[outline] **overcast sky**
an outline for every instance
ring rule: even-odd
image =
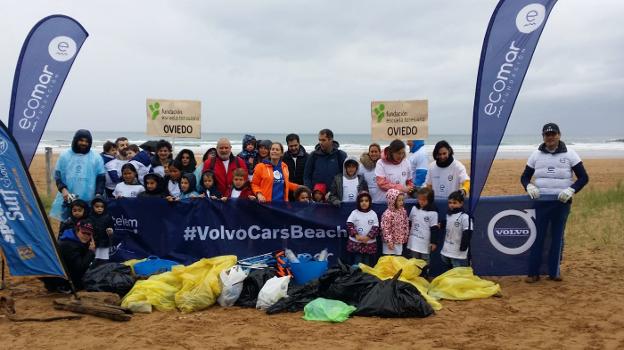
[[[370,104],[372,100],[429,99],[430,134],[470,134],[475,84],[480,51],[488,22],[497,0],[464,1],[283,1],[13,1],[3,4],[4,15],[0,25],[0,114],[6,123],[16,61],[25,37],[36,22],[47,15],[59,13],[71,16],[80,22],[90,34],[75,62],[59,98],[48,126],[49,130],[73,130],[79,127],[102,131],[145,131],[145,98],[197,99],[202,101],[202,131],[207,132],[315,132],[327,126],[340,133],[370,133]],[[511,118],[507,133],[534,134],[547,120],[559,123],[564,133],[576,135],[624,136],[624,1],[561,0],[555,7],[544,30]]]

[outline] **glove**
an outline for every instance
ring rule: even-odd
[[[469,248],[470,242],[472,235],[472,230],[464,230],[462,234],[460,245],[460,251],[465,251]]]
[[[572,188],[570,187],[560,192],[558,196],[559,201],[563,202],[561,203],[565,203],[567,202],[572,198],[575,193],[575,190]]]
[[[540,192],[538,188],[534,185],[532,184],[528,184],[526,188],[526,190],[528,194],[531,199],[538,199],[540,196]]]

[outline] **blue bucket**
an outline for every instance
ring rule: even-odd
[[[318,278],[324,274],[328,269],[328,261],[319,261],[311,260],[309,261],[303,261],[299,263],[290,262],[290,268],[292,272],[294,279],[297,284],[304,284],[310,281]]]

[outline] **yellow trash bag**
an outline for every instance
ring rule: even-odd
[[[180,277],[182,284],[181,288],[175,295],[175,305],[183,312],[190,312],[202,310],[214,304],[221,291],[221,287],[219,281],[219,275],[221,271],[229,268],[235,265],[237,261],[237,256],[221,256],[207,259],[202,259],[191,265],[172,270],[172,273]]]
[[[374,268],[372,268],[364,264],[359,264],[360,269],[364,272],[375,276],[383,280],[391,278],[400,270],[403,270],[399,280],[410,283],[416,287],[433,309],[437,311],[442,309],[442,305],[433,297],[428,294],[429,282],[424,278],[420,276],[423,267],[427,264],[424,260],[411,258],[409,259],[398,256],[382,256],[378,261]]]
[[[237,260],[236,256],[221,256],[208,259],[202,259],[192,265],[186,266],[179,265],[173,267],[171,271],[151,276],[146,280],[138,281],[122,301],[122,306],[137,310],[149,310],[145,304],[153,305],[158,311],[168,311],[173,310],[177,307],[184,312],[190,312],[200,310],[214,304],[221,291],[218,277],[220,272],[234,265]]]
[[[429,287],[429,295],[439,299],[456,300],[466,300],[482,298],[487,298],[501,291],[500,286],[496,283],[475,276],[471,267],[456,267],[435,278],[431,283]]]
[[[144,310],[147,312],[151,312],[151,306],[153,306],[160,311],[170,311],[175,309],[175,295],[179,288],[174,285],[166,283],[162,277],[160,280],[154,277],[161,276],[159,275],[155,275],[146,280],[141,280],[137,281],[131,290],[124,298],[121,305],[132,310]],[[171,275],[171,272],[166,272],[161,275]]]

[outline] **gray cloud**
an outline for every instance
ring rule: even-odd
[[[430,133],[469,133],[479,55],[486,27],[496,1],[486,1],[384,2],[362,1],[231,1],[227,2],[195,1],[178,2],[158,1],[33,2],[5,5],[8,15],[0,24],[3,35],[0,40],[4,55],[0,58],[0,110],[8,111],[14,68],[23,41],[28,31],[37,20],[52,13],[64,13],[79,20],[91,34],[76,61],[47,128],[56,131],[79,126],[100,130],[144,131],[145,97],[197,99],[202,101],[203,131],[208,132],[313,132],[328,126],[338,132],[369,133],[370,101],[376,99],[428,98],[430,102]],[[624,4],[618,1],[604,1],[590,6],[585,0],[561,1],[555,6],[537,49],[509,125],[508,133],[533,133],[545,120],[556,120],[571,134],[619,135],[624,131],[622,92],[624,88],[624,34],[619,23],[624,15]],[[596,119],[610,125],[606,130]]]

